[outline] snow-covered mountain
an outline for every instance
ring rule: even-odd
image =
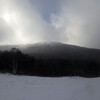
[[[31,55],[35,57],[42,58],[56,58],[67,59],[71,58],[72,59],[89,59],[87,58],[95,59],[99,59],[100,57],[100,50],[96,49],[91,49],[77,46],[66,44],[58,42],[52,42],[48,43],[36,43],[32,45],[28,45],[23,47],[25,48],[21,47],[19,48],[25,53]]]
[[[38,43],[26,45],[10,45],[0,46],[0,50],[10,50],[10,49],[15,47],[16,48],[20,49],[23,53],[36,57],[41,58],[55,58],[70,59],[68,58],[75,59],[86,59],[88,58],[95,59],[99,60],[100,56],[100,50],[98,49],[93,49],[81,47],[67,44],[62,43],[58,42],[41,42],[43,43]]]

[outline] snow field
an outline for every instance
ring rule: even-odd
[[[69,77],[51,78],[43,77],[25,76],[17,76],[6,74],[0,74],[0,100],[100,100],[100,78],[87,78],[73,77]]]

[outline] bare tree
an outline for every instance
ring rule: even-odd
[[[12,66],[13,74],[16,74],[17,72],[17,60],[16,55],[17,57],[17,53],[19,50],[15,48],[13,48],[12,47],[11,52],[13,56],[13,61]]]

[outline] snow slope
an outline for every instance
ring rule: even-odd
[[[6,74],[0,74],[0,100],[100,100],[100,78],[87,78],[73,77],[53,78],[34,77],[32,76],[17,76]]]

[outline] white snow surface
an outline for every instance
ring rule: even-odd
[[[21,76],[5,74],[0,74],[0,100],[100,100],[100,78],[87,78],[73,77],[69,77],[51,78],[29,76]]]

